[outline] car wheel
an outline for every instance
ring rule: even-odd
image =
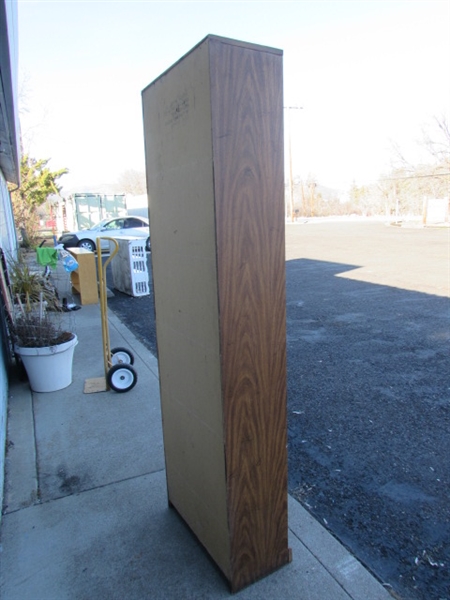
[[[78,242],[77,247],[82,248],[83,248],[92,252],[94,252],[96,248],[95,243],[88,239],[83,239]]]
[[[148,237],[146,241],[145,250],[149,252],[151,251],[151,246],[150,237]]]

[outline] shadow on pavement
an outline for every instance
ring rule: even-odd
[[[449,299],[346,278],[346,274],[359,266],[305,259],[286,262],[287,316],[289,491],[364,563],[399,593],[409,598],[449,598],[450,564],[450,471],[448,458],[450,454],[449,325]],[[109,307],[156,357],[157,353],[151,267],[149,259],[150,295],[134,298],[113,290],[115,297],[108,300]]]
[[[287,261],[288,432],[290,492],[380,577],[409,598],[448,598],[450,575],[450,508],[449,503],[450,407],[448,342],[450,338],[448,315],[449,303],[447,298],[347,279],[344,274],[357,266],[303,259]]]

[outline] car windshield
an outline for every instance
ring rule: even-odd
[[[102,229],[105,225],[110,219],[106,218],[107,219],[103,219],[98,223],[89,228],[91,229],[89,230],[98,230]]]

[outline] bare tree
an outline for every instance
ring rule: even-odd
[[[146,181],[144,172],[132,169],[128,169],[120,174],[117,183],[115,187],[124,193],[134,195],[142,195],[146,193]]]
[[[448,198],[450,177],[450,132],[448,122],[445,116],[435,116],[430,124],[422,128],[422,136],[418,143],[426,152],[426,157],[422,164],[413,163],[406,156],[398,145],[393,144],[393,166],[390,173],[380,178],[379,185],[384,194],[386,189],[391,190],[387,195],[388,200],[387,204],[391,210],[395,207],[396,215],[415,214],[421,214],[425,198]]]
[[[430,155],[434,158],[437,163],[446,163],[450,166],[450,131],[448,122],[445,116],[433,117],[433,131],[428,128],[424,128],[422,132],[422,144],[428,151]]]

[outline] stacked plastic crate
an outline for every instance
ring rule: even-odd
[[[147,264],[147,259],[145,247],[145,240],[133,238],[122,237],[117,239],[119,246],[118,252],[113,259],[111,264],[114,286],[117,290],[135,297],[149,295],[149,276]]]

